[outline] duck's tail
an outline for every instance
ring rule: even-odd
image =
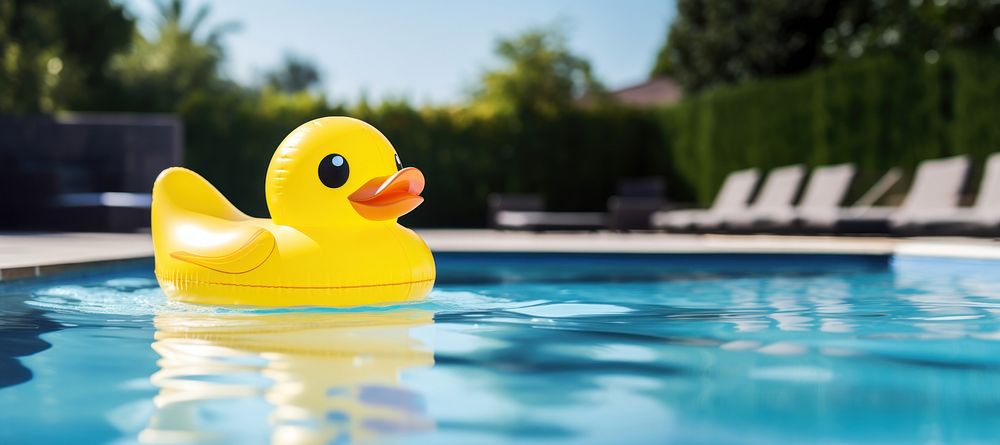
[[[157,221],[158,212],[162,214],[188,212],[205,215],[232,221],[243,221],[251,218],[240,211],[232,204],[213,186],[205,179],[193,171],[180,167],[171,167],[160,173],[153,185],[152,200],[152,221]]]

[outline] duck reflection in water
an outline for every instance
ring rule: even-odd
[[[433,351],[416,337],[417,331],[433,324],[431,311],[408,309],[375,312],[168,313],[157,315],[154,349],[160,355],[159,370],[150,379],[160,390],[154,401],[156,412],[138,438],[142,443],[260,443],[260,434],[268,435],[274,444],[337,444],[373,442],[388,435],[429,431],[435,426],[425,410],[423,397],[399,383],[403,371],[434,365]]]

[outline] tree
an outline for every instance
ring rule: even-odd
[[[668,50],[668,46],[664,44],[658,52],[655,60],[653,69],[650,73],[651,77],[656,76],[660,76],[675,77],[676,73],[673,63],[671,63],[670,54]]]
[[[320,71],[313,62],[295,54],[291,53],[285,54],[283,63],[281,67],[265,75],[265,83],[269,86],[279,91],[290,93],[295,93],[308,90],[318,86],[322,80],[322,75]]]
[[[920,55],[932,63],[943,48],[959,47],[1000,51],[1000,2],[993,0],[935,1],[926,0],[887,0],[878,2],[854,1],[842,8],[837,26],[825,30],[823,40],[823,49],[825,54],[835,59],[856,58],[872,52],[887,52],[906,55]]]
[[[823,57],[819,43],[824,31],[835,24],[838,11],[836,0],[735,0],[729,1],[679,0],[677,17],[670,27],[665,47],[659,56],[653,75],[671,75],[691,92],[717,83],[733,83],[749,79],[799,72],[814,65]]]
[[[903,54],[926,54],[929,62],[935,53],[945,47],[1000,48],[1000,2],[989,0],[934,1],[928,0],[739,0],[723,1],[701,0],[679,0],[676,19],[669,28],[665,45],[658,55],[652,75],[671,75],[690,91],[696,91],[709,86],[797,73],[839,58],[855,58],[871,52],[885,51]]]
[[[224,54],[222,38],[240,26],[234,23],[227,23],[202,31],[210,10],[209,5],[202,5],[189,19],[182,0],[172,0],[168,3],[157,2],[157,7],[160,15],[155,36],[147,38],[136,32],[131,50],[113,59],[114,69],[125,93],[121,95],[122,103],[117,107],[134,110],[153,110],[160,111],[175,110],[187,93],[214,88],[224,83],[219,73]]]
[[[498,40],[494,51],[502,62],[501,66],[483,73],[479,84],[472,93],[472,109],[488,114],[533,113],[543,115],[552,115],[573,105],[573,101],[585,93],[603,91],[601,85],[593,75],[588,61],[568,50],[564,34],[558,29],[539,29],[529,30],[517,36]]]
[[[50,0],[0,0],[0,78],[0,112],[16,113],[49,111],[91,103],[110,87],[106,72],[111,56],[129,44],[134,24],[119,3],[106,0],[80,0],[69,2]]]

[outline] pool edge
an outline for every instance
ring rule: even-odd
[[[919,258],[1000,260],[1000,241],[966,238],[906,238],[752,235],[680,235],[657,233],[615,233],[609,232],[561,233],[507,232],[475,229],[463,230],[418,230],[434,252],[447,253],[593,254],[710,255],[793,255],[882,256],[892,258]],[[31,252],[28,259],[15,255],[15,261],[8,261],[6,266],[0,260],[0,282],[59,275],[94,268],[132,267],[143,261],[150,261],[152,252],[148,234],[121,235],[111,240],[96,234],[15,234],[22,247],[40,243],[59,245],[48,254]],[[89,249],[96,245],[103,251],[80,256],[81,246]],[[59,255],[59,248],[76,247],[74,255]]]

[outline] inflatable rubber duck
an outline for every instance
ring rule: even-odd
[[[397,218],[419,206],[425,178],[417,168],[403,167],[393,146],[377,129],[362,121],[346,117],[327,117],[310,121],[291,132],[279,145],[267,169],[265,191],[271,219],[249,217],[237,209],[209,182],[191,170],[175,167],[163,171],[154,183],[151,221],[157,279],[168,297],[185,302],[216,305],[291,306],[348,306],[392,303],[421,299],[431,290],[435,277],[434,260],[427,246],[416,233],[397,224]]]

